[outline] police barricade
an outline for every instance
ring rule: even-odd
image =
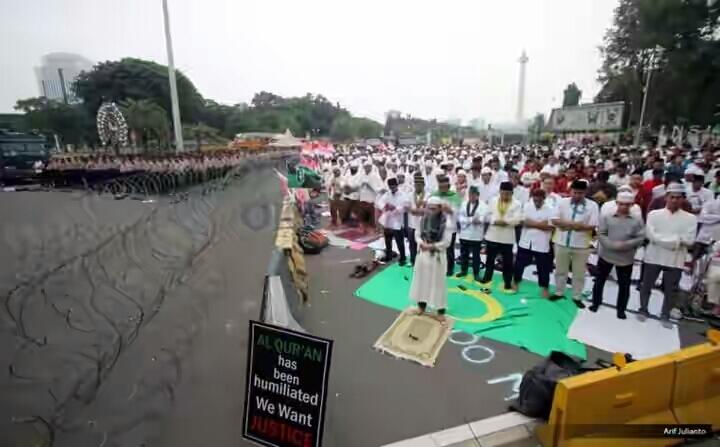
[[[712,424],[712,430],[720,429],[720,333],[711,330],[708,334],[709,342],[660,357],[625,363],[620,354],[615,356],[616,367],[586,373],[561,380],[556,387],[549,422],[537,428],[537,436],[545,447],[581,447],[666,446],[678,444],[683,438],[662,431],[677,424]]]
[[[713,431],[720,431],[720,331],[712,330],[708,332],[708,342],[681,350],[675,354],[676,370],[676,382],[673,395],[673,409],[680,424],[712,424]]]

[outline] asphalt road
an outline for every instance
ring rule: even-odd
[[[275,217],[263,206],[280,201],[279,185],[269,169],[261,169],[205,195],[199,189],[177,204],[166,198],[153,204],[83,193],[41,192],[0,193],[3,232],[0,249],[0,363],[4,372],[0,377],[0,446],[7,446],[219,446],[244,445],[240,440],[248,319],[258,317],[263,281],[273,241]]]
[[[179,203],[167,198],[151,203],[78,192],[1,192],[2,234],[0,248],[0,362],[0,388],[0,446],[115,447],[251,446],[241,438],[248,319],[258,319],[263,280],[271,253],[280,194],[278,181],[269,169],[257,169],[227,185],[204,192],[198,188]],[[459,344],[447,343],[435,368],[426,368],[377,353],[370,347],[397,316],[396,312],[352,297],[360,281],[347,278],[355,259],[369,257],[369,253],[329,248],[320,255],[306,257],[310,278],[310,304],[299,311],[298,319],[309,332],[335,340],[325,427],[325,445],[331,447],[377,446],[506,412],[513,383],[487,384],[491,380],[522,372],[537,363],[541,358],[518,348],[488,340],[479,341],[478,359],[493,358],[483,364],[464,361]],[[683,327],[683,344],[699,341],[699,328]],[[609,355],[589,348],[591,360]]]

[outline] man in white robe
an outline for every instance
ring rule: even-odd
[[[420,314],[425,312],[428,306],[436,310],[440,320],[444,320],[444,315],[447,308],[447,299],[446,272],[447,268],[446,249],[451,243],[453,228],[447,224],[449,220],[443,213],[443,200],[438,197],[431,197],[427,202],[428,214],[423,217],[415,233],[416,241],[420,250],[417,256],[414,269],[414,273],[409,295],[412,300],[417,303]]]

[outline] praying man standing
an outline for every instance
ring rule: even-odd
[[[425,312],[428,306],[436,310],[440,320],[444,320],[447,303],[446,272],[447,267],[446,250],[450,245],[453,231],[443,210],[443,200],[438,197],[431,197],[427,202],[428,213],[422,217],[419,228],[416,229],[416,242],[420,250],[416,259],[414,273],[410,291],[410,298],[417,303],[420,313]]]

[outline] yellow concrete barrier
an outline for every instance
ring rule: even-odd
[[[685,424],[713,424],[713,430],[720,430],[720,331],[712,330],[708,334],[709,342],[684,349],[676,353],[676,383],[673,396],[673,409],[679,422]]]
[[[630,439],[614,438],[621,426],[628,424],[673,424],[677,422],[671,410],[671,404],[675,370],[674,359],[668,355],[662,357],[629,363],[621,369],[613,368],[590,372],[560,381],[556,388],[549,423],[539,429],[538,434],[543,445],[550,447],[606,446],[610,447],[633,446],[660,446],[673,445],[666,439]],[[599,437],[604,431],[609,437]]]
[[[665,438],[642,438],[617,435],[632,429],[633,424],[654,424],[661,425],[684,424],[713,424],[713,430],[720,430],[720,331],[710,330],[708,334],[709,342],[684,349],[675,353],[625,364],[623,355],[615,354],[614,359],[616,367],[586,373],[560,381],[556,387],[551,414],[547,425],[540,426],[537,431],[538,438],[545,447],[624,447],[667,446],[679,443],[681,439]],[[612,435],[604,438],[603,433]]]

